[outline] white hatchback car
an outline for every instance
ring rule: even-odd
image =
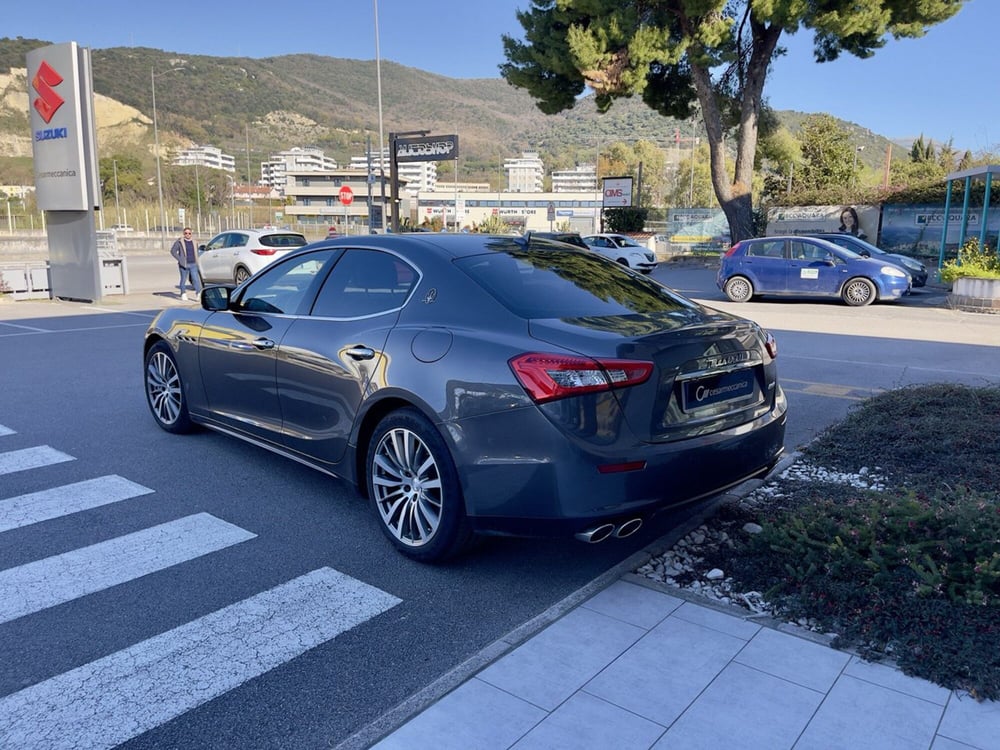
[[[583,240],[591,249],[635,270],[647,274],[653,271],[657,265],[656,256],[654,252],[626,235],[609,233],[584,236]]]
[[[199,247],[198,263],[202,278],[207,283],[232,283],[241,284],[252,275],[289,252],[307,244],[305,236],[299,233],[275,229],[265,230],[240,229],[223,232],[214,237],[206,244]]]

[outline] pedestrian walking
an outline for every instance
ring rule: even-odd
[[[202,284],[199,269],[197,263],[197,252],[192,235],[191,227],[184,227],[183,236],[175,241],[172,246],[170,252],[177,262],[180,276],[179,286],[181,299],[187,301],[186,285],[189,280],[196,295],[200,294]]]

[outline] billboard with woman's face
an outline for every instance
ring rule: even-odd
[[[769,210],[766,234],[770,236],[843,232],[874,242],[878,232],[879,214],[879,206],[856,205],[838,206],[777,207]]]

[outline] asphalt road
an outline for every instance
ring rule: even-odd
[[[174,269],[169,257],[129,258],[131,297],[92,307],[57,303],[2,303],[0,311],[0,747],[79,746],[82,736],[131,748],[326,747],[336,744],[510,631],[533,618],[684,521],[682,516],[662,517],[630,539],[589,546],[570,540],[487,539],[474,553],[446,567],[418,565],[394,553],[377,528],[372,512],[349,487],[302,466],[213,432],[176,437],[158,430],[144,406],[139,355],[141,335],[158,305],[174,303]],[[800,446],[872,392],[916,382],[999,383],[1000,318],[955,312],[934,304],[936,291],[893,305],[854,309],[837,304],[787,301],[729,304],[714,287],[712,269],[663,265],[654,276],[697,299],[754,318],[778,336],[780,373],[791,402],[787,448]],[[27,507],[64,487],[119,476],[137,494],[74,512],[62,511],[33,522]],[[316,644],[298,641],[298,633],[325,633]],[[264,625],[287,621],[292,624],[275,634]],[[167,532],[183,519],[176,543]],[[149,529],[162,530],[162,540],[149,540]],[[50,704],[69,701],[60,715]]]

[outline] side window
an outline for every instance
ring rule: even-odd
[[[793,253],[794,258],[810,260],[820,260],[826,258],[829,253],[826,249],[814,244],[807,242],[796,241],[792,243]]]
[[[753,243],[752,242],[749,254],[756,257],[784,258],[784,240],[769,240]]]
[[[229,247],[242,247],[247,245],[248,239],[248,235],[243,233],[233,232],[235,233],[230,233],[230,239],[226,246]]]
[[[333,269],[320,291],[312,310],[312,315],[318,317],[351,318],[363,317],[390,311],[402,307],[418,279],[415,269],[391,254],[375,250],[352,249],[347,251]]]
[[[214,250],[219,249],[225,247],[229,236],[228,233],[215,238],[209,242],[206,246],[206,250]]]
[[[317,287],[322,281],[329,263],[338,251],[330,249],[317,251],[265,269],[258,277],[248,284],[238,303],[238,309],[249,312],[284,314],[301,314],[314,295]]]

